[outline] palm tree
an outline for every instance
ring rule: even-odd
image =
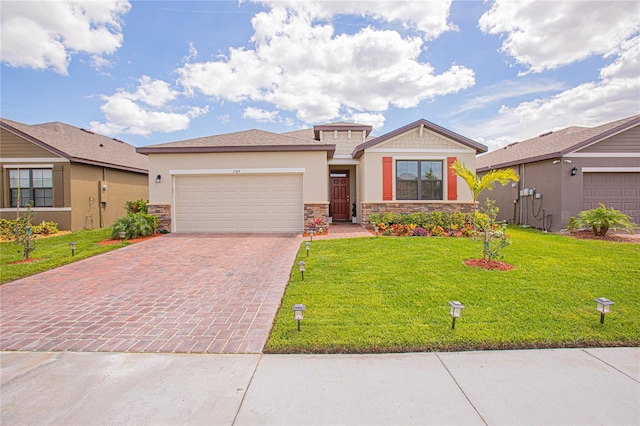
[[[502,169],[492,170],[488,172],[480,178],[471,170],[464,166],[464,164],[457,159],[450,167],[454,174],[462,178],[467,183],[472,195],[474,212],[477,209],[476,202],[479,195],[484,189],[493,190],[493,183],[498,182],[504,186],[510,181],[519,181],[519,175],[512,169]]]

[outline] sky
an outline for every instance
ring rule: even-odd
[[[422,118],[488,146],[490,150],[552,130],[573,126],[594,126],[640,113],[640,1],[627,1],[288,1],[107,1],[0,1],[0,116],[28,124],[59,121],[142,146],[252,129],[281,133],[338,121],[373,125],[373,134],[379,136]]]

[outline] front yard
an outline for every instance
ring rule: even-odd
[[[294,265],[289,285],[265,352],[278,353],[402,352],[413,351],[640,345],[640,244],[588,241],[513,227],[508,230],[514,243],[503,250],[503,260],[516,266],[511,271],[491,271],[465,266],[464,259],[482,257],[481,241],[464,238],[431,237],[365,238],[313,241],[308,259],[303,244],[297,260],[306,262],[305,281]],[[616,303],[600,325],[595,297],[607,297]],[[466,306],[452,331],[448,303],[451,299],[461,302]],[[297,331],[291,308],[296,303],[306,304],[301,332]]]

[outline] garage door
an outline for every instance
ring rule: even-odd
[[[630,216],[635,223],[640,225],[640,173],[584,173],[583,186],[583,209],[587,210],[598,207],[600,202],[609,207],[614,208]]]
[[[303,226],[302,174],[290,174],[221,175],[177,176],[175,189],[176,211],[176,231],[181,232],[301,232]]]

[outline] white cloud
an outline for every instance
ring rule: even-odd
[[[524,1],[496,0],[490,9],[479,19],[479,27],[483,32],[491,34],[506,34],[501,50],[526,67],[531,72],[540,72],[583,60],[593,55],[602,55],[617,47],[622,42],[637,33],[640,28],[640,1],[546,1],[528,0]]]
[[[243,118],[251,119],[260,122],[275,122],[279,115],[278,111],[267,111],[259,108],[253,107],[246,107],[243,112]]]
[[[138,86],[133,93],[120,88],[114,95],[101,97],[106,101],[100,108],[107,120],[105,124],[93,120],[90,124],[93,131],[104,134],[113,135],[125,133],[145,136],[155,132],[166,133],[188,129],[190,120],[209,112],[208,106],[202,107],[190,107],[183,113],[171,112],[167,104],[176,99],[179,93],[171,88],[168,83],[160,80],[153,80],[147,76],[142,76],[138,82]],[[159,110],[163,106],[165,110]]]
[[[594,126],[640,113],[639,95],[640,91],[640,79],[636,71],[640,68],[640,36],[621,44],[615,52],[617,56],[613,62],[601,70],[599,80],[584,83],[548,98],[541,98],[522,103],[512,109],[503,105],[496,118],[478,123],[465,130],[465,134],[476,135],[477,140],[488,145],[492,150],[512,141],[527,139],[541,133],[570,126]]]
[[[228,56],[214,61],[187,63],[177,70],[179,77],[178,81],[190,95],[197,91],[220,100],[266,102],[281,110],[295,112],[298,119],[306,123],[329,121],[344,116],[346,109],[378,117],[392,105],[401,108],[415,107],[423,100],[460,91],[475,84],[474,71],[455,64],[441,74],[436,74],[432,66],[418,59],[424,47],[420,36],[402,36],[396,31],[365,28],[354,34],[334,34],[334,28],[330,23],[317,21],[329,17],[336,13],[353,13],[366,14],[390,21],[402,20],[410,27],[415,27],[426,33],[429,19],[433,19],[442,24],[429,34],[438,34],[450,27],[446,23],[450,4],[446,2],[433,3],[417,2],[402,3],[390,2],[273,2],[271,11],[258,13],[252,20],[254,49],[230,48]]]
[[[51,69],[59,74],[68,75],[67,71],[72,55],[82,53],[90,55],[94,65],[105,64],[98,59],[103,55],[112,54],[121,46],[123,40],[120,19],[132,8],[128,1],[108,1],[45,1],[41,2],[21,1],[3,1],[0,21],[2,42],[0,46],[0,55],[2,62],[14,67],[27,67],[37,69]]]
[[[341,117],[342,119],[348,122],[358,123],[363,124],[371,125],[374,130],[378,130],[383,128],[385,122],[385,118],[383,114],[367,113],[361,113],[349,111]]]

